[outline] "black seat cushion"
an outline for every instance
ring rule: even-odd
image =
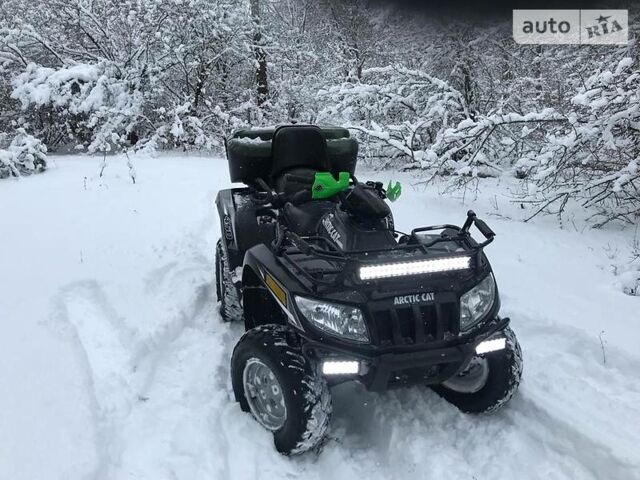
[[[272,160],[273,158],[271,177],[274,181],[284,173],[293,169],[301,167],[318,171],[330,171],[330,166],[327,153],[327,145],[326,140],[320,128],[316,126],[304,125],[288,125],[277,128],[274,134],[272,142]]]
[[[286,204],[283,210],[285,222],[292,231],[302,236],[316,236],[318,229],[318,225],[323,215],[328,212],[335,210],[336,204],[330,201],[313,201],[305,203],[301,206],[296,206],[290,203]]]
[[[279,193],[284,193],[289,196],[293,195],[302,190],[306,190],[311,191],[315,178],[315,174],[317,170],[304,167],[305,168],[294,168],[283,173],[276,179],[274,184],[275,190]]]

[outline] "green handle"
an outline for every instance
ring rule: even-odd
[[[386,190],[386,196],[392,203],[400,197],[402,191],[400,182],[396,182],[394,186],[390,180]]]
[[[317,172],[315,175],[315,180],[312,189],[312,199],[322,199],[329,198],[344,190],[348,189],[349,185],[350,175],[348,172],[339,172],[338,180],[336,180],[330,172]]]

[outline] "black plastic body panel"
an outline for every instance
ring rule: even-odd
[[[338,209],[333,212],[327,213],[322,219],[318,231],[319,235],[334,243],[340,250],[359,250],[393,248],[398,245],[392,231],[386,228],[387,218],[371,220],[367,225],[363,224],[359,225],[353,221],[349,214]]]
[[[275,236],[275,215],[273,211],[257,205],[248,198],[249,188],[235,188],[219,191],[216,200],[221,226],[221,236],[229,261],[229,266],[231,270],[241,266],[246,252],[255,245],[271,243]]]
[[[500,303],[497,289],[495,302],[485,318],[467,332],[459,332],[459,301],[461,295],[479,283],[492,270],[488,262],[467,271],[420,275],[408,278],[387,280],[357,285],[345,285],[341,288],[317,294],[309,290],[299,276],[294,275],[266,245],[257,245],[246,252],[243,268],[252,268],[259,276],[270,275],[277,280],[286,293],[286,306],[291,325],[298,330],[305,352],[317,358],[332,356],[362,359],[368,366],[368,373],[357,378],[370,390],[380,390],[418,383],[439,383],[456,374],[472,358],[475,345],[498,327],[503,328],[506,324],[498,318]],[[357,306],[363,312],[371,342],[367,344],[350,342],[328,334],[314,327],[298,310],[294,299],[296,295],[332,302]],[[398,304],[398,299],[417,295],[418,301],[414,304]],[[383,331],[385,323],[390,329]],[[384,311],[385,319],[379,316]]]

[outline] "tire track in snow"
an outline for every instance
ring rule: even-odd
[[[96,446],[100,460],[95,473],[95,478],[109,478],[109,473],[113,464],[117,463],[122,452],[117,448],[119,434],[117,426],[118,420],[126,418],[137,398],[133,384],[133,371],[129,349],[132,341],[132,335],[112,308],[97,282],[90,280],[71,283],[62,289],[56,299],[55,320],[72,326],[77,347],[85,362],[87,375],[87,389],[91,394],[97,433]]]
[[[508,413],[515,423],[523,428],[523,432],[555,452],[560,456],[575,459],[596,479],[625,479],[630,480],[640,478],[636,465],[618,457],[614,447],[603,443],[602,439],[589,436],[582,431],[579,425],[555,415],[548,410],[543,409],[535,400],[529,399],[524,394],[516,404],[516,408],[512,409]],[[569,479],[574,471],[569,470],[565,472]]]
[[[96,478],[114,478],[124,455],[127,441],[124,437],[125,427],[135,409],[145,404],[160,361],[164,353],[181,336],[185,329],[190,328],[211,302],[211,282],[198,283],[197,271],[202,272],[205,265],[201,256],[192,262],[185,262],[186,267],[177,268],[177,264],[169,264],[162,271],[164,279],[154,271],[149,275],[157,280],[149,290],[150,295],[164,283],[173,283],[187,280],[194,285],[192,294],[185,306],[176,308],[173,316],[158,322],[158,327],[143,336],[127,326],[124,320],[115,310],[96,280],[88,280],[75,282],[62,288],[55,299],[55,318],[58,323],[71,327],[78,352],[86,365],[87,379],[87,388],[91,396],[96,428],[96,447],[100,459],[96,471]]]
[[[529,378],[525,385],[524,392],[529,405],[536,414],[545,418],[545,423],[554,425],[569,438],[573,439],[575,455],[602,477],[607,467],[619,473],[611,478],[640,478],[640,460],[637,447],[640,442],[640,432],[637,427],[640,422],[640,383],[637,379],[640,363],[637,359],[620,350],[610,350],[607,365],[603,361],[599,340],[578,329],[538,321],[522,316],[520,327],[525,342],[530,344],[528,359]]]
[[[241,329],[238,328],[225,330],[217,311],[213,318],[213,322],[219,322],[213,328],[221,333],[219,334],[221,347],[214,376],[214,387],[217,393],[217,400],[218,406],[211,412],[210,419],[213,431],[221,433],[223,441],[219,442],[220,454],[222,466],[222,470],[220,473],[220,478],[232,478],[232,466],[229,459],[232,454],[233,443],[225,417],[233,401],[233,394],[229,378],[229,362],[226,360],[231,358],[235,337],[241,335]]]
[[[169,320],[161,324],[161,326],[153,332],[137,342],[134,351],[133,360],[135,364],[145,369],[144,383],[141,387],[141,391],[144,392],[150,388],[150,384],[152,383],[159,358],[172,342],[179,338],[185,329],[193,327],[196,320],[206,308],[210,301],[211,291],[211,286],[207,284],[202,284],[194,288],[195,293],[193,301],[190,306],[181,308],[177,314]]]

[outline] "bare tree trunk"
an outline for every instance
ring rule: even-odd
[[[467,104],[469,113],[469,117],[474,121],[476,117],[475,92],[475,86],[471,74],[469,67],[466,62],[461,66],[462,82],[462,88],[464,97]]]
[[[267,64],[266,52],[263,47],[262,41],[263,41],[260,23],[260,0],[251,0],[250,7],[255,30],[253,38],[254,48],[254,53],[257,64],[255,76],[256,77],[257,93],[257,102],[258,106],[262,106],[268,98],[268,87]]]

